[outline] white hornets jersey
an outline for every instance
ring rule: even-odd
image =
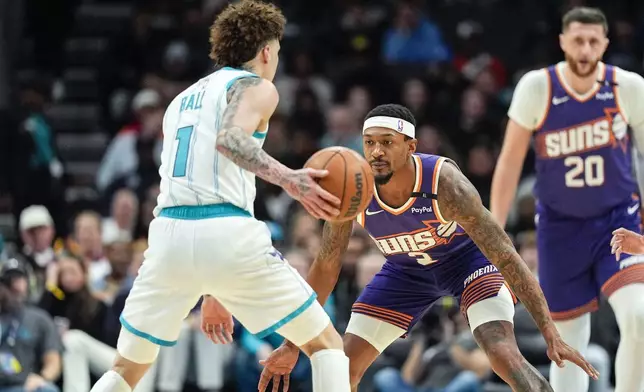
[[[179,94],[170,104],[166,110],[163,122],[163,147],[159,172],[161,178],[160,193],[155,211],[155,217],[160,210],[167,207],[190,206],[202,206],[229,203],[253,214],[253,207],[256,191],[254,174],[242,169],[217,151],[216,146],[217,133],[221,129],[223,116],[227,106],[227,93],[234,81],[240,78],[258,76],[247,71],[226,67],[203,78]],[[265,139],[267,129],[255,131],[252,139],[261,146]]]

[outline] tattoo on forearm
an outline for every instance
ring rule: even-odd
[[[223,115],[222,124],[217,137],[217,149],[229,159],[242,168],[255,174],[259,177],[265,180],[278,185],[282,185],[286,171],[286,167],[273,158],[262,149],[244,130],[233,123],[236,114],[241,100],[249,87],[256,86],[262,82],[261,78],[250,77],[238,79],[229,90],[227,94],[228,105]]]
[[[517,253],[511,241],[505,232],[496,222],[490,213],[482,204],[478,192],[465,176],[455,166],[447,164],[442,167],[440,175],[438,193],[438,204],[443,216],[448,220],[456,221],[468,234],[483,253],[500,271],[511,288],[520,299],[532,316],[540,330],[544,332],[553,325],[549,310],[541,288],[529,269]]]
[[[335,223],[325,222],[322,235],[321,246],[316,260],[321,263],[340,263],[342,256],[347,249],[353,226],[352,220],[347,222]]]

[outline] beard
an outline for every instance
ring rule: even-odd
[[[599,60],[588,61],[587,63],[589,67],[586,72],[582,72],[580,62],[567,55],[566,54],[565,58],[568,65],[572,73],[579,77],[583,78],[592,75],[596,72],[598,66]]]
[[[386,174],[376,175],[374,176],[374,180],[377,185],[384,185],[388,183],[391,179],[393,175],[393,172],[391,172]]]

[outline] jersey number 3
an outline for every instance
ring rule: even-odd
[[[565,175],[565,185],[570,188],[595,187],[603,185],[605,180],[604,160],[602,156],[598,155],[592,155],[585,158],[574,156],[567,157],[564,162],[565,166],[570,168]]]
[[[195,126],[187,126],[177,129],[176,140],[178,140],[178,144],[176,152],[173,173],[173,177],[184,177],[186,174],[191,137]]]

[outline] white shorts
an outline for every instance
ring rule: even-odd
[[[122,327],[131,333],[122,335],[122,339],[132,340],[134,335],[161,346],[174,346],[180,333],[182,322],[203,294],[210,294],[216,298],[252,333],[261,337],[277,332],[297,345],[302,345],[320,334],[330,323],[329,317],[316,300],[316,295],[308,284],[271,244],[270,232],[264,223],[251,217],[230,216],[207,219],[182,220],[160,217],[151,222],[149,232],[149,247],[144,254],[145,258],[125,305],[121,318]],[[131,351],[129,342],[119,342],[119,351]]]
[[[346,331],[363,339],[369,343],[381,353],[391,344],[399,338],[403,336],[407,331],[399,327],[381,320],[362,314],[356,313],[352,313]],[[484,299],[471,305],[467,310],[468,321],[472,332],[479,326],[490,321],[507,321],[513,324],[514,312],[514,301],[510,292],[504,284],[499,291],[498,295],[490,298]]]

